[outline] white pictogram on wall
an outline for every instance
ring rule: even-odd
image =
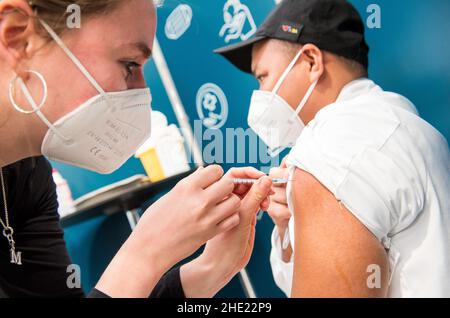
[[[243,41],[248,39],[257,32],[257,27],[248,6],[242,4],[240,0],[227,0],[224,6],[223,10],[224,24],[219,33],[220,37],[224,37],[225,42],[228,43],[233,40],[241,39],[239,40]]]

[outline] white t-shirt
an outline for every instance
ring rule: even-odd
[[[450,153],[447,141],[438,131],[418,116],[415,108],[405,97],[385,91],[368,79],[361,79],[349,83],[342,91],[336,102],[322,109],[306,127],[289,155],[288,166],[291,172],[299,168],[311,174],[332,193],[357,218],[372,232],[388,251],[391,271],[389,297],[450,297]],[[279,258],[271,261],[274,272],[280,276],[280,266],[293,266],[283,263]],[[289,225],[291,242],[294,242],[293,217]],[[275,239],[273,257],[280,255],[280,248]],[[293,214],[290,184],[287,192],[290,209]],[[287,280],[285,272],[283,280]]]

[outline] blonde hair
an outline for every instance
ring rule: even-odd
[[[78,5],[84,18],[107,13],[115,9],[118,5],[125,0],[29,0],[28,2],[34,12],[36,17],[43,20],[52,27],[52,28],[57,34],[61,34],[67,27],[66,20],[71,13],[66,11],[70,5]],[[42,30],[42,29],[36,18],[36,30]]]

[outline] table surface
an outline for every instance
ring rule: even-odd
[[[100,199],[93,198],[86,202],[81,204],[74,212],[61,218],[61,223],[63,227],[74,225],[102,215],[111,215],[117,213],[124,212],[140,208],[144,203],[149,201],[162,192],[166,192],[176,185],[177,182],[194,172],[196,170],[191,170],[184,173],[173,176],[158,182],[154,182],[149,181],[139,183],[114,191],[110,194],[104,193],[98,198]]]

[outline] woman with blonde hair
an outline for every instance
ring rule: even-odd
[[[151,94],[144,81],[142,67],[150,57],[156,29],[156,13],[152,0],[2,0],[0,4],[0,204],[0,290],[9,297],[71,297],[84,296],[81,290],[68,288],[66,270],[70,262],[59,223],[55,186],[52,180],[50,163],[44,157],[102,173],[109,173],[120,167],[150,135],[150,108]],[[92,297],[172,297],[211,297],[248,263],[253,246],[255,215],[260,206],[267,209],[271,180],[252,168],[235,169],[225,174],[220,167],[210,166],[199,170],[176,185],[174,189],[147,210],[135,230],[116,255],[91,293]],[[67,7],[73,4],[80,5],[83,25],[78,29],[67,28]],[[183,267],[168,271],[173,265],[190,255],[206,242],[203,254]],[[261,178],[254,187],[234,186],[233,178]]]

